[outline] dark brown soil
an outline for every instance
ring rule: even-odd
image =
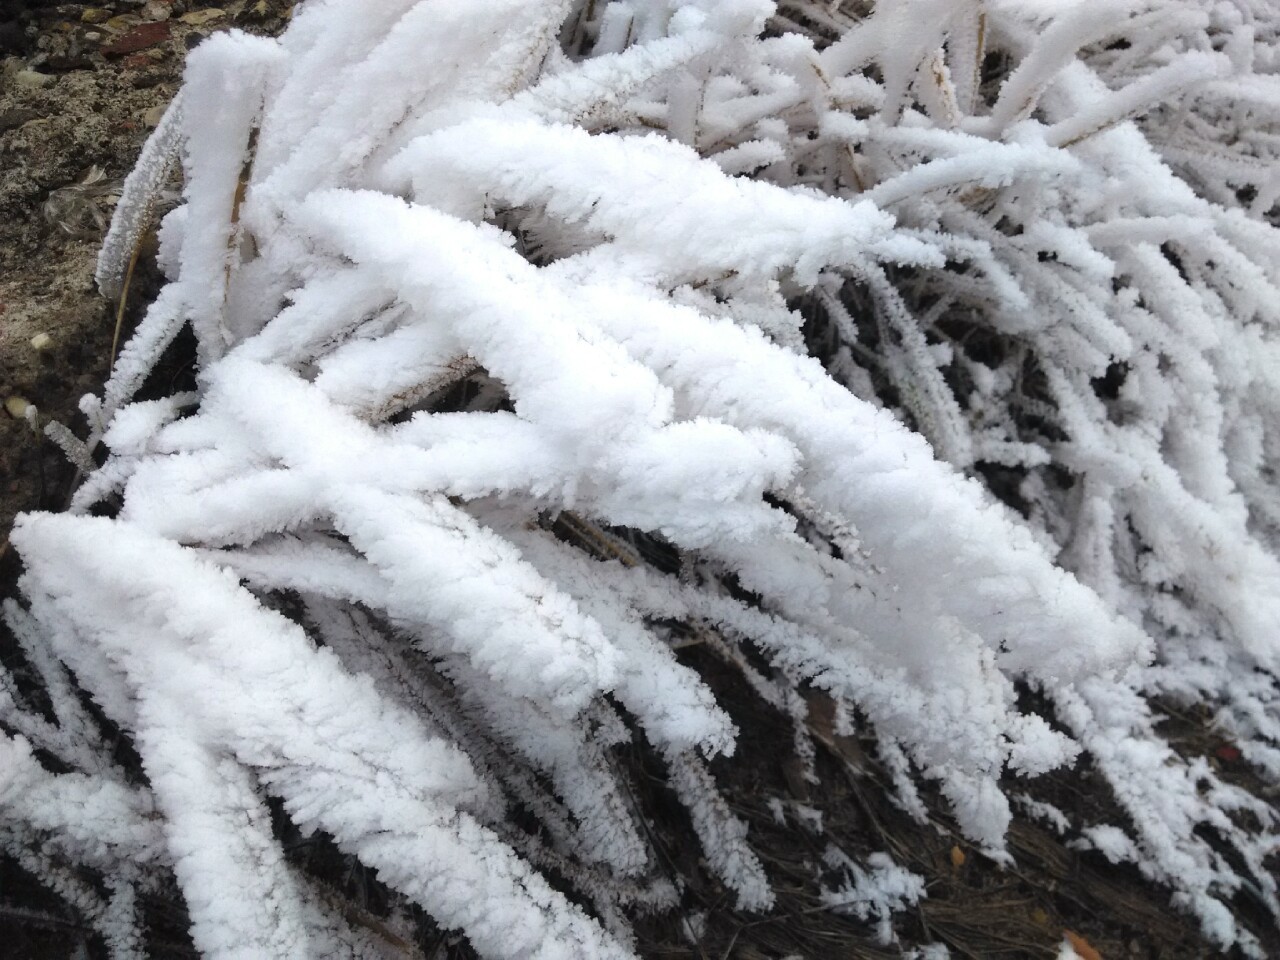
[[[27,403],[37,406],[37,427],[51,418],[81,430],[78,397],[99,387],[108,371],[116,306],[100,297],[92,280],[98,247],[120,186],[145,139],[179,84],[185,51],[214,30],[235,26],[263,32],[281,29],[289,7],[280,0],[238,0],[218,4],[197,0],[105,1],[99,4],[11,3],[0,4],[0,246],[0,402],[6,409],[0,413],[0,543],[5,542],[14,515],[22,510],[59,507],[65,499],[70,476],[60,454],[27,421],[15,416]]]

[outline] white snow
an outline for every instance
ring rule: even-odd
[[[883,1],[866,18],[818,0],[490,0],[306,0],[279,41],[221,32],[191,54],[186,83],[128,179],[96,274],[104,293],[116,293],[175,162],[185,173],[181,206],[163,219],[158,260],[168,280],[97,394],[83,398],[88,440],[50,434],[88,470],[67,515],[27,514],[12,534],[27,573],[4,615],[52,714],[0,669],[0,842],[102,932],[117,957],[142,955],[137,893],[176,875],[202,951],[214,957],[374,956],[379,947],[290,863],[270,830],[269,796],[302,828],[324,830],[393,891],[494,958],[631,957],[628,910],[677,904],[616,748],[641,737],[651,746],[714,874],[744,910],[768,910],[775,896],[745,820],[720,793],[707,758],[760,761],[679,645],[700,642],[789,725],[802,775],[817,779],[807,697],[814,689],[870,722],[895,802],[923,821],[921,778],[936,781],[963,833],[997,862],[1013,815],[1029,816],[1166,886],[1216,944],[1259,950],[1226,904],[1244,883],[1277,913],[1275,808],[1168,746],[1148,696],[1204,704],[1264,776],[1280,777],[1280,239],[1275,231],[1280,10],[1259,0]],[[924,883],[880,853],[858,862],[832,846],[827,902],[873,923],[885,943]],[[1125,822],[1085,824],[1000,783],[1086,760],[1108,782]],[[197,339],[196,390],[161,399],[135,398],[184,325]],[[138,747],[142,770],[122,770],[78,688]],[[998,86],[978,83],[990,51],[1012,64]],[[819,801],[791,816],[822,829]],[[1040,693],[1051,717],[1024,706],[1025,688]]]

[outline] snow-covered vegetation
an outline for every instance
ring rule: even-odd
[[[100,260],[99,285],[117,293],[172,166],[182,167],[182,198],[158,229],[166,284],[120,355],[102,394],[84,398],[88,439],[57,435],[85,470],[69,512],[22,516],[12,534],[26,573],[4,614],[26,658],[20,675],[0,675],[0,846],[92,923],[118,958],[145,954],[137,896],[178,881],[199,950],[209,958],[383,956],[415,908],[465,935],[484,958],[629,958],[636,912],[680,909],[680,883],[659,864],[616,746],[640,742],[658,758],[712,869],[744,910],[769,910],[771,881],[707,761],[760,762],[680,647],[697,643],[794,725],[796,756],[813,776],[807,709],[817,694],[834,703],[839,729],[873,728],[903,807],[921,812],[920,785],[941,791],[961,832],[998,862],[1013,813],[1045,817],[1161,885],[1219,947],[1261,952],[1229,906],[1241,890],[1276,915],[1277,809],[1161,739],[1161,704],[1203,704],[1265,785],[1280,783],[1280,231],[1280,9],[1270,0],[378,0],[305,0],[280,41],[220,33],[191,53],[185,83],[130,179]],[[272,816],[326,835],[388,887],[391,913],[370,925],[285,855]],[[926,895],[922,882],[881,853],[861,862],[832,847],[839,901],[892,938],[891,912]],[[1041,801],[1017,804],[1018,779],[1087,761],[1114,792],[1119,823],[1079,823]],[[195,334],[197,390],[136,398],[184,326]]]

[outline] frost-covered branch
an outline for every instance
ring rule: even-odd
[[[734,725],[674,637],[691,632],[789,725],[802,769],[816,778],[804,697],[815,688],[870,722],[901,805],[921,816],[918,781],[936,781],[960,829],[996,861],[1007,860],[1008,781],[1087,758],[1108,781],[1126,821],[1064,827],[1167,887],[1218,945],[1260,950],[1227,904],[1241,887],[1280,913],[1264,859],[1277,842],[1275,809],[1163,742],[1157,698],[1208,704],[1264,778],[1280,778],[1280,373],[1280,260],[1275,221],[1280,14],[1264,0],[1035,3],[1018,0],[883,0],[873,6],[761,0],[306,1],[280,41],[219,34],[191,53],[186,85],[130,178],[98,270],[104,292],[117,286],[175,156],[183,163],[183,202],[162,220],[158,262],[168,278],[98,396],[85,397],[89,453],[107,448],[64,516],[28,515],[16,527],[26,603],[6,615],[53,711],[45,716],[16,677],[0,673],[5,768],[58,801],[45,816],[11,790],[0,794],[7,843],[53,888],[136,954],[131,885],[172,869],[188,902],[197,946],[211,956],[364,956],[377,945],[340,917],[278,845],[267,802],[376,871],[399,905],[416,905],[492,958],[631,957],[628,913],[676,901],[618,746],[630,743],[658,758],[713,873],[745,911],[771,905],[770,877],[706,761],[753,762]],[[880,853],[860,864],[832,845],[828,902],[892,932],[891,914],[925,895],[918,879]],[[134,398],[184,325],[196,338],[196,390],[157,401]],[[138,747],[141,769],[119,769],[83,696]],[[105,900],[76,870],[116,883]],[[32,745],[74,771],[46,772]]]

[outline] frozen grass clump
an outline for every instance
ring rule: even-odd
[[[908,810],[918,782],[936,783],[966,838],[1006,862],[1007,781],[1088,759],[1109,783],[1124,822],[1072,825],[1089,842],[1165,886],[1217,946],[1262,955],[1230,905],[1241,889],[1276,916],[1276,809],[1161,738],[1157,702],[1207,704],[1265,784],[1280,781],[1280,491],[1280,236],[1277,232],[1280,14],[1270,3],[895,0],[876,4],[739,0],[306,1],[280,41],[218,33],[191,54],[183,89],[126,186],[98,268],[103,289],[119,290],[171,163],[183,167],[182,203],[159,226],[163,289],[85,410],[94,462],[66,515],[25,514],[12,535],[26,570],[6,617],[26,657],[25,679],[0,677],[2,847],[83,915],[119,958],[146,955],[138,896],[178,880],[198,950],[211,958],[381,956],[408,943],[419,908],[489,958],[630,958],[630,917],[680,905],[680,882],[659,863],[618,745],[633,742],[660,759],[709,867],[742,910],[770,909],[771,881],[707,761],[756,759],[681,646],[693,638],[794,725],[797,759],[814,778],[807,699],[818,690],[845,720],[874,728]],[[391,906],[376,924],[286,856],[272,812],[377,872]],[[892,913],[924,896],[923,882],[880,852],[862,864],[834,846],[841,896],[889,942]],[[134,399],[181,329],[195,333],[197,390],[160,399]],[[137,761],[111,748],[114,732],[127,733]]]

